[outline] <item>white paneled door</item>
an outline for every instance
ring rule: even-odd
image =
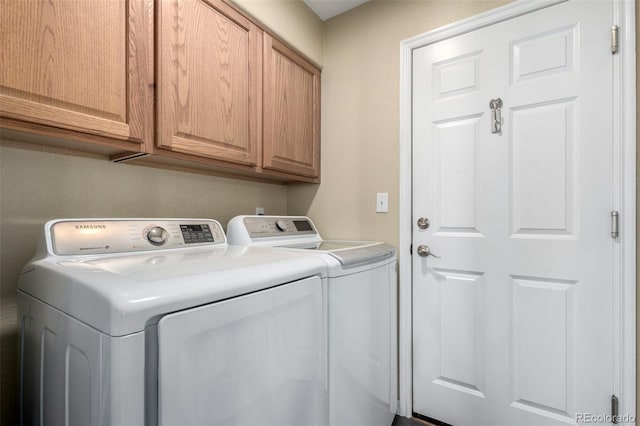
[[[610,413],[613,384],[613,241],[610,235],[613,179],[612,106],[611,1],[568,1],[414,50],[413,56],[413,406],[416,413],[455,425],[537,425],[576,424],[584,414],[602,415]],[[501,99],[501,130],[494,129],[489,101]],[[429,219],[429,226],[422,230],[417,223],[420,216]],[[440,258],[426,255],[423,245]]]

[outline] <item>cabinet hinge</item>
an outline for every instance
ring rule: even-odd
[[[414,245],[410,244],[410,255],[412,255],[413,246]]]
[[[617,396],[612,394],[611,399],[611,421],[614,425],[619,423],[619,401]]]
[[[615,239],[618,238],[619,234],[619,215],[618,211],[613,210],[615,211],[611,211],[611,237]]]
[[[611,53],[614,54],[618,53],[619,49],[619,28],[616,24],[611,27]]]

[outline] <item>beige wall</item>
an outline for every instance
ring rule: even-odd
[[[302,185],[289,187],[288,204],[290,214],[309,214],[326,237],[382,240],[398,246],[399,132],[399,62],[400,42],[407,38],[456,21],[504,4],[509,1],[375,0],[325,22],[324,35],[324,68],[322,77],[322,182],[320,186]],[[375,198],[377,192],[389,192],[389,214],[375,214]]]
[[[399,42],[404,39],[456,21],[509,2],[510,1],[375,0],[351,11],[327,21],[324,30],[324,69],[322,77],[322,184],[318,186],[293,186],[288,189],[288,209],[290,214],[310,214],[325,237],[382,240],[398,246],[399,128]],[[389,192],[390,213],[386,214],[375,214],[375,192]],[[636,21],[640,20],[640,6],[636,1]],[[637,46],[640,47],[640,31],[636,31]],[[640,316],[637,316],[637,326],[640,333]],[[638,392],[637,405],[640,409],[640,392]],[[638,368],[638,383],[640,383],[640,362]],[[638,113],[640,122],[640,95]],[[637,161],[640,165],[640,149]],[[637,261],[640,266],[640,250]]]
[[[321,67],[323,63],[322,50],[322,35],[323,23],[302,1],[296,0],[231,0],[238,6],[296,49],[304,54]]]
[[[106,161],[0,147],[0,356],[2,404],[0,408],[2,424],[17,424],[18,382],[18,331],[16,325],[15,294],[20,270],[34,253],[36,241],[43,224],[49,219],[68,217],[200,217],[217,219],[226,227],[227,220],[238,214],[252,214],[257,206],[264,207],[267,213],[286,214],[286,188],[281,185],[265,184],[111,163]]]

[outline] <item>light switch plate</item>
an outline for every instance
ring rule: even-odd
[[[387,213],[388,211],[388,193],[377,193],[376,204],[376,213]]]
[[[264,208],[262,207],[256,207],[255,212],[256,215],[264,215]]]

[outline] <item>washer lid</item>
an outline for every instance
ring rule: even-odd
[[[388,244],[379,242],[354,241],[332,240],[325,240],[320,242],[312,243],[287,245],[282,247],[313,250],[317,252],[324,252],[334,257],[344,266],[351,266],[363,263],[371,263],[393,257],[396,251],[394,247]]]
[[[161,315],[265,289],[314,275],[326,276],[326,263],[312,256],[270,248],[256,247],[224,247],[201,247],[112,255],[75,256],[50,256],[35,260],[26,266],[20,278],[19,290],[36,298],[109,335],[120,336],[140,331],[150,324],[156,323]]]

